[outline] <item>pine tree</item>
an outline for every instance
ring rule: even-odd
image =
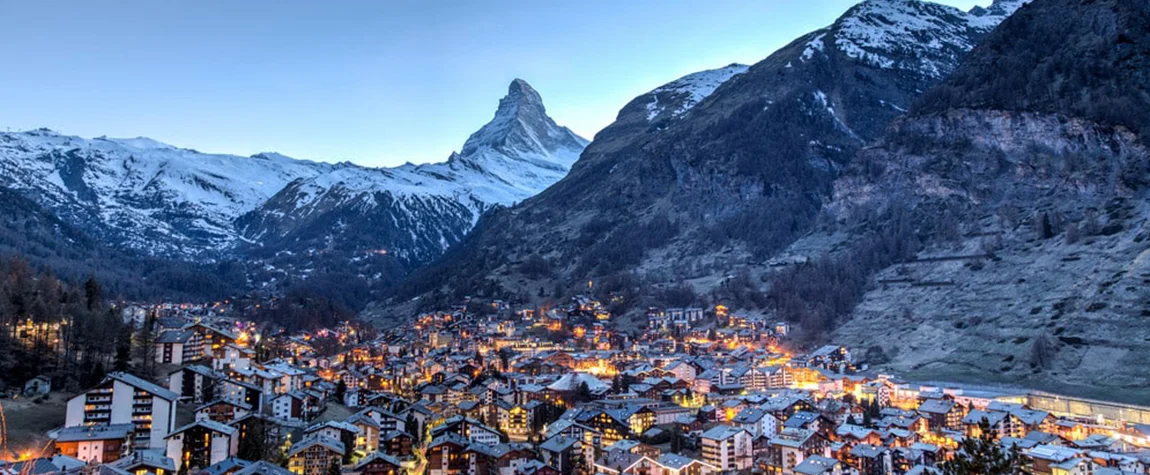
[[[588,385],[585,381],[581,381],[577,387],[577,390],[575,396],[575,402],[583,402],[592,401],[593,395]]]
[[[267,445],[267,434],[264,420],[256,417],[251,419],[239,443],[238,454],[239,458],[250,461],[257,461],[266,459],[269,453]]]
[[[1010,450],[1005,450],[995,439],[995,435],[986,419],[980,422],[981,435],[977,438],[969,437],[963,440],[955,458],[939,465],[943,475],[1012,475],[1023,473],[1023,460],[1017,449],[1017,445],[1012,446]]]
[[[341,431],[340,434],[341,443],[345,446],[345,451],[342,458],[342,462],[344,465],[352,463],[354,453],[353,449],[355,445],[355,434],[348,431]]]
[[[125,329],[118,339],[113,366],[114,371],[123,372],[130,370],[131,364],[131,332]]]
[[[338,459],[333,458],[329,464],[325,475],[342,475],[341,467]]]
[[[97,309],[103,301],[102,292],[102,288],[96,280],[94,276],[90,276],[84,284],[85,296],[85,303],[88,310],[93,311]]]

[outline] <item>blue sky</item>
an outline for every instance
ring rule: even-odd
[[[44,127],[79,136],[148,137],[201,151],[244,154],[273,150],[299,158],[380,166],[443,160],[492,115],[511,78],[522,77],[539,90],[552,118],[588,138],[613,120],[619,108],[635,96],[685,74],[737,62],[754,63],[801,34],[828,24],[853,4],[851,0],[791,0],[463,1],[455,2],[372,0],[353,1],[229,0],[171,1],[140,0],[59,2],[0,0],[0,127],[16,130]],[[966,9],[990,0],[947,0],[942,2]]]

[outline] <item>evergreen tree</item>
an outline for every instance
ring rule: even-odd
[[[147,379],[151,377],[155,367],[155,338],[154,331],[156,324],[156,315],[154,311],[150,311],[145,318],[143,325],[136,333],[136,339],[137,359],[139,362],[139,375]]]
[[[130,370],[131,364],[131,332],[126,329],[122,331],[117,344],[115,357],[113,366],[113,370],[119,372],[124,372]]]
[[[345,448],[345,451],[343,455],[342,462],[345,465],[349,464],[352,462],[354,454],[355,438],[355,434],[348,431],[341,431],[340,434],[341,435],[340,439]]]
[[[237,454],[239,458],[250,461],[266,460],[270,453],[267,441],[267,432],[264,420],[254,416],[249,422],[246,430],[240,440]]]
[[[577,387],[576,392],[574,396],[575,402],[587,402],[593,400],[593,395],[588,385],[585,381],[581,381]]]
[[[1023,460],[1017,449],[1017,445],[1012,446],[1009,450],[1005,449],[995,439],[995,435],[986,419],[980,422],[981,435],[977,438],[971,437],[964,439],[954,459],[944,462],[939,465],[943,475],[1012,475],[1023,473]]]
[[[342,475],[341,467],[337,459],[333,458],[330,462],[326,471],[326,475]]]
[[[338,381],[334,392],[334,396],[338,403],[342,404],[348,388],[345,382],[341,379],[342,380]]]
[[[85,303],[88,310],[93,311],[97,309],[101,304],[103,300],[102,293],[102,288],[96,280],[94,276],[89,276],[84,285],[85,297]]]

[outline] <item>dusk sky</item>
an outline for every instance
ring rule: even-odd
[[[634,97],[682,75],[735,62],[753,64],[801,34],[829,24],[855,2],[849,0],[551,1],[356,1],[308,2],[211,0],[191,2],[143,0],[55,2],[0,0],[0,127],[17,130],[45,127],[76,136],[147,137],[199,151],[242,154],[273,150],[298,158],[382,166],[443,160],[490,117],[512,78],[524,78],[539,91],[552,118],[587,138],[612,121],[620,108]],[[989,0],[949,0],[942,2],[962,8],[989,4]]]

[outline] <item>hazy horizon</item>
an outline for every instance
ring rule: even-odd
[[[14,131],[46,127],[71,136],[146,137],[203,152],[245,155],[272,151],[302,159],[381,166],[442,161],[490,118],[512,78],[523,78],[539,91],[552,119],[588,139],[614,119],[619,109],[634,97],[684,75],[733,63],[754,64],[802,34],[827,25],[857,2],[838,0],[748,2],[735,0],[670,4],[646,0],[621,4],[598,1],[569,5],[506,1],[488,5],[341,1],[338,9],[325,5],[211,1],[180,5],[139,1],[78,3],[65,10],[51,4],[0,0],[0,51],[6,59],[8,74],[0,75],[0,126]],[[947,0],[938,2],[965,9],[991,3],[987,0]]]

